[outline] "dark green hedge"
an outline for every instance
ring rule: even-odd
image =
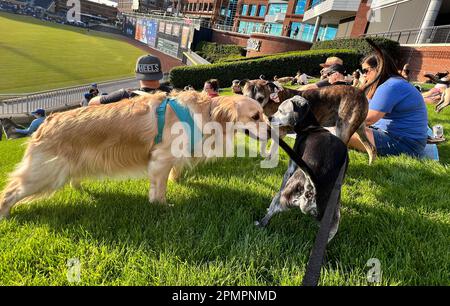
[[[370,54],[372,51],[372,49],[365,39],[359,38],[351,38],[349,39],[338,39],[327,41],[322,41],[314,43],[311,49],[312,50],[337,49],[347,49],[354,50],[361,54],[366,55]],[[398,42],[394,41],[384,38],[371,37],[370,39],[382,49],[386,51],[389,54],[395,59],[400,59],[400,46]]]
[[[212,42],[201,41],[197,46],[195,52],[210,62],[214,63],[218,61],[229,57],[240,56],[244,56],[246,52],[244,48],[240,46],[236,45],[229,45],[219,44]]]
[[[186,66],[182,66],[173,68],[170,73],[170,82],[177,88],[182,88],[187,85],[191,85],[198,89],[202,88],[204,81],[213,78],[218,78],[221,87],[230,87],[233,79],[256,79],[262,74],[270,79],[277,74],[279,77],[288,76],[294,76],[299,69],[310,75],[318,76],[321,68],[320,64],[324,62],[328,56],[337,56],[342,58],[347,69],[350,72],[359,68],[359,62],[362,55],[355,51],[351,50],[317,50],[313,51],[302,51],[280,55],[270,56],[256,59],[226,63],[221,63],[208,65]]]

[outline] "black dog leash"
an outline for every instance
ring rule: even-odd
[[[301,284],[304,286],[317,286],[318,284],[321,272],[321,268],[330,232],[333,217],[340,198],[341,189],[347,165],[348,158],[346,157],[344,162],[329,198],[324,214],[321,221],[319,230],[316,238],[315,243],[309,258],[305,274]]]
[[[320,278],[322,264],[331,229],[331,224],[340,196],[341,189],[348,161],[348,157],[346,157],[343,165],[340,170],[339,174],[329,198],[324,214],[321,221],[319,230],[311,253],[307,265],[306,271],[302,283],[303,286],[317,286]],[[312,178],[312,173],[310,169],[295,151],[282,139],[272,129],[271,133],[274,135],[273,139],[304,172]]]
[[[279,136],[272,128],[271,132],[273,140],[286,152],[290,159],[292,159],[297,165],[300,168],[310,177],[313,178],[311,169],[309,167],[291,147],[281,138]]]

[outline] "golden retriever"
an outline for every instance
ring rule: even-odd
[[[171,128],[179,119],[168,104],[165,116],[166,120],[161,142],[155,145],[155,137],[158,131],[156,109],[167,96],[163,93],[155,93],[116,103],[81,108],[49,116],[30,140],[22,161],[10,176],[7,184],[0,197],[0,219],[8,216],[12,207],[20,201],[53,192],[70,182],[76,187],[83,178],[125,175],[140,172],[148,173],[150,183],[149,202],[165,202],[167,181],[172,168],[188,162],[193,158],[175,157],[171,151],[171,145],[177,135],[171,134]],[[171,93],[178,102],[188,107],[191,113],[202,118],[196,124],[201,129],[207,122],[216,122],[223,126],[228,122],[256,123],[261,124],[258,133],[267,127],[261,106],[255,100],[240,95],[210,99],[206,94],[193,91]],[[171,175],[175,179],[179,173],[175,168]]]

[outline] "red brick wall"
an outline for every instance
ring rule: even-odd
[[[249,35],[241,34],[233,32],[229,32],[217,30],[213,30],[212,38],[212,42],[215,42],[221,44],[233,44],[238,45],[243,47],[247,47],[247,41],[250,36]]]
[[[370,9],[370,5],[366,3],[369,1],[367,0],[362,0],[358,10],[352,30],[350,37],[358,37],[363,34],[365,33],[365,30],[368,22],[367,15]]]
[[[309,50],[313,44],[305,42],[284,37],[280,37],[253,33],[250,38],[261,41],[261,46],[259,52],[255,51],[247,51],[247,57],[257,56],[284,52],[300,50]]]
[[[450,72],[450,44],[443,45],[426,45],[410,47],[405,46],[401,48],[403,63],[409,63],[411,71],[411,79],[415,81],[425,81],[426,79],[423,75],[426,73],[433,73],[449,70]]]
[[[217,30],[213,30],[212,41],[221,44],[234,44],[239,45],[243,47],[247,47],[247,40],[250,38],[255,39],[261,41],[261,46],[259,51],[247,51],[247,57],[257,56],[284,52],[300,50],[309,50],[313,44],[305,42],[284,37],[273,36],[264,34],[254,33],[250,35],[241,34],[233,32],[229,32]]]

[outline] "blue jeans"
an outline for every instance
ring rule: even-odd
[[[397,156],[401,154],[405,154],[414,157],[421,158],[425,158],[425,154],[426,138],[422,141],[403,137],[395,136],[383,130],[371,127],[374,137],[375,145],[377,150],[377,154],[381,156]]]

